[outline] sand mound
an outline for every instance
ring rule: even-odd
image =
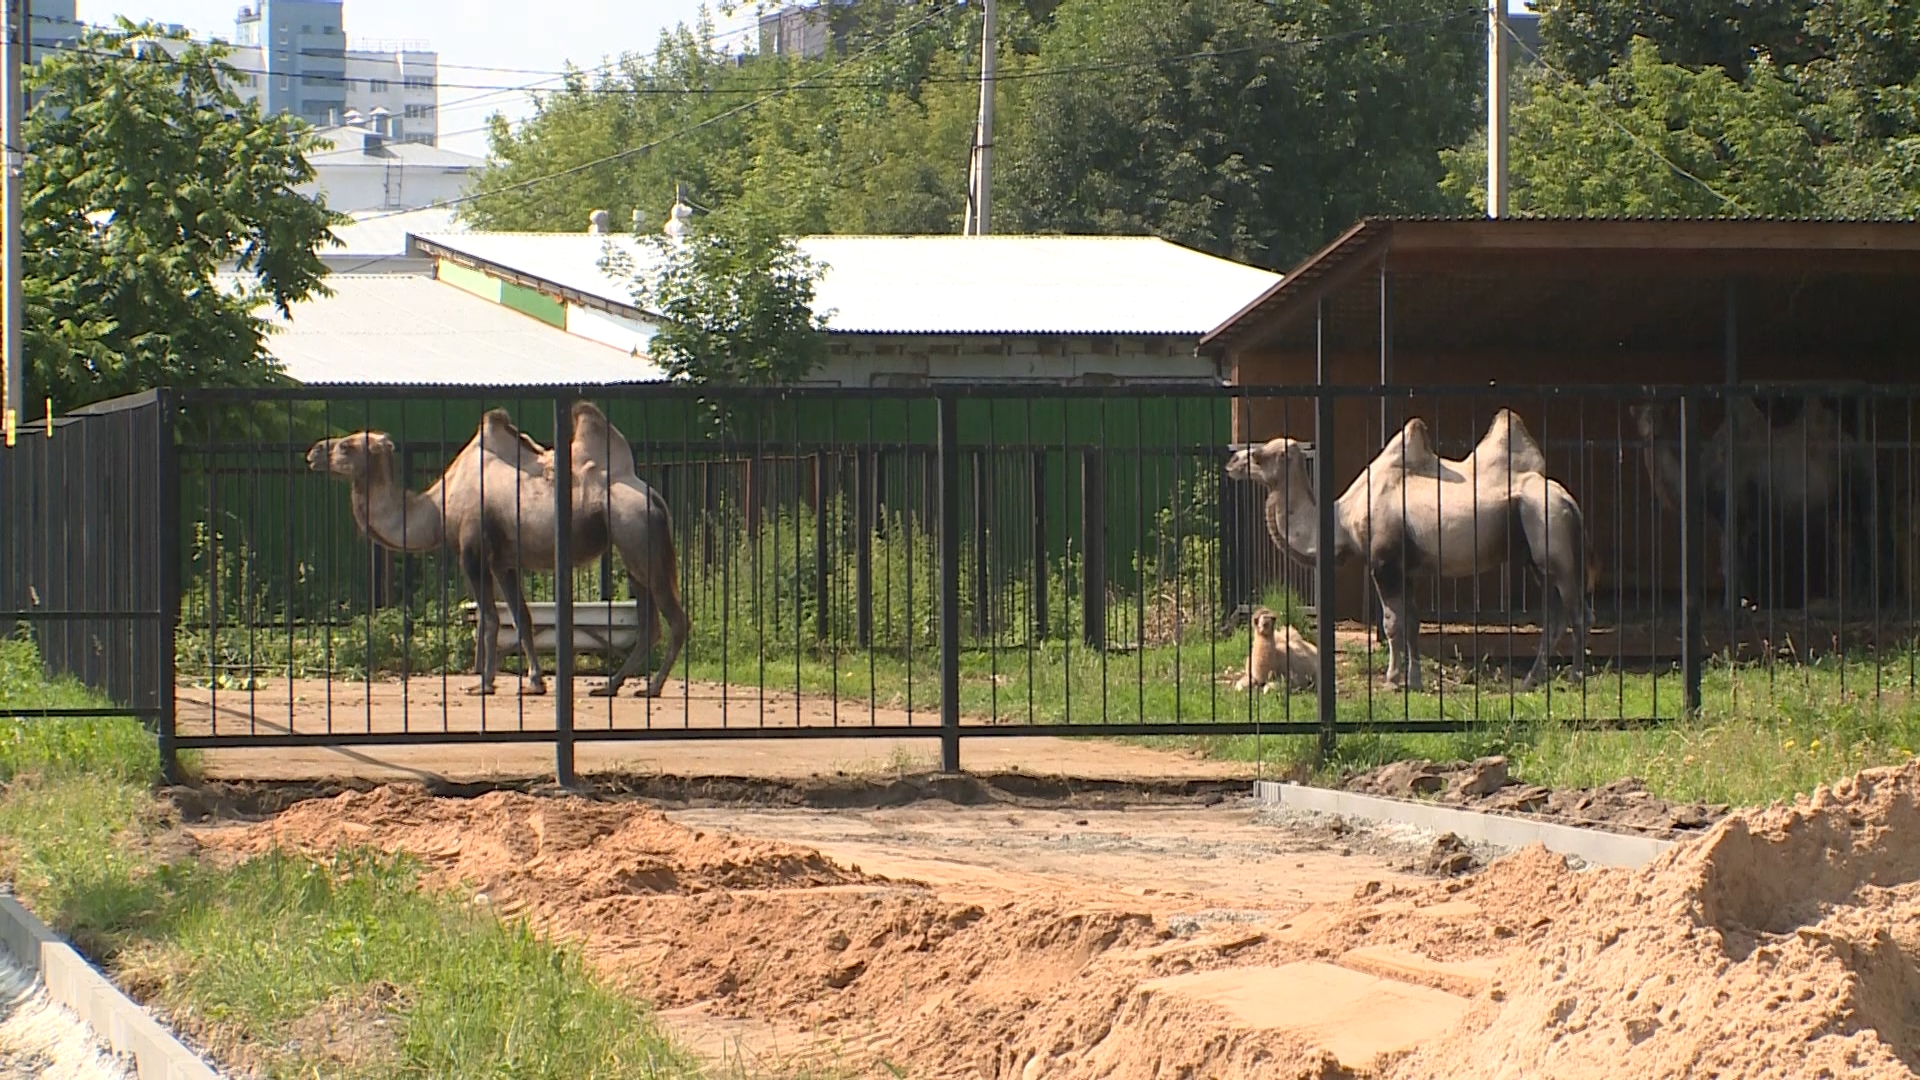
[[[427,863],[429,886],[467,885],[507,910],[560,894],[577,901],[616,895],[813,887],[875,880],[854,869],[840,868],[813,851],[731,835],[708,834],[678,825],[657,810],[632,802],[606,803],[577,798],[546,798],[512,792],[494,792],[471,800],[436,798],[415,787],[388,786],[366,793],[348,792],[331,799],[303,802],[261,825],[236,832],[216,832],[205,838],[210,846],[241,855],[258,854],[274,846],[314,854],[357,847],[412,854]]]
[[[1424,1048],[1393,1071],[1401,1077],[1699,1077],[1909,1076],[1920,1058],[1920,770],[1920,763],[1869,771],[1786,806],[1736,813],[1706,835],[1636,872],[1595,875],[1581,902],[1502,965],[1493,986],[1451,1036]]]
[[[659,1006],[782,1023],[827,1046],[834,1069],[852,1075],[1069,1080],[1143,1080],[1156,1076],[1482,1078],[1910,1076],[1920,1051],[1920,765],[1864,773],[1791,806],[1739,812],[1640,871],[1575,871],[1540,847],[1515,853],[1477,874],[1408,889],[1370,883],[1350,899],[1245,922],[1178,927],[1111,895],[1067,887],[954,894],[837,865],[807,849],[688,829],[639,804],[501,794],[457,801],[398,787],[298,805],[269,823],[210,834],[208,844],[242,856],[278,845],[316,853],[360,845],[415,854],[431,867],[430,884],[485,890],[499,909],[578,943],[605,976]]]

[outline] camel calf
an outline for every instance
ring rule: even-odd
[[[1263,606],[1256,609],[1251,619],[1252,640],[1246,673],[1234,684],[1235,691],[1245,691],[1256,685],[1269,693],[1282,678],[1294,689],[1313,685],[1318,672],[1318,650],[1296,628],[1280,622],[1272,610]]]

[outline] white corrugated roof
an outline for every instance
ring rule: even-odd
[[[827,266],[816,286],[815,310],[827,317],[829,330],[848,333],[1204,334],[1243,308],[1280,279],[1278,274],[1219,258],[1153,237],[1087,236],[813,236],[798,239],[802,252]],[[467,232],[459,235],[416,233],[421,238],[475,260],[616,303],[633,304],[630,283],[609,278],[596,266],[607,243],[628,251],[641,266],[647,251],[626,235]]]
[[[568,333],[539,320],[424,276],[407,274],[329,276],[327,283],[335,295],[309,299],[293,306],[290,320],[266,309],[260,313],[272,324],[266,344],[294,379],[307,384],[461,385],[500,386],[566,383],[595,384],[659,381],[665,377],[650,360]]]
[[[363,211],[354,215],[351,223],[333,228],[332,232],[345,246],[323,246],[320,254],[331,259],[365,256],[405,256],[409,234],[433,233],[444,234],[465,231],[463,225],[455,219],[456,210],[448,207],[427,207],[403,212],[383,211]]]
[[[317,150],[306,156],[315,167],[370,166],[392,163],[420,167],[477,170],[485,166],[486,159],[432,145],[383,137],[372,156],[365,152],[364,141],[369,132],[363,128],[342,125],[317,129],[313,134],[333,145],[329,148]]]

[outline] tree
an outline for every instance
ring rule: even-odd
[[[1696,70],[1665,62],[1653,42],[1636,38],[1628,62],[1590,83],[1572,82],[1538,69],[1529,72],[1511,109],[1509,150],[1510,200],[1513,212],[1559,215],[1801,215],[1820,211],[1826,184],[1822,154],[1803,119],[1804,104],[1791,84],[1767,62],[1753,65],[1739,82],[1717,66]],[[1450,154],[1444,190],[1476,207],[1484,207],[1484,138]]]
[[[1148,232],[1229,257],[1286,267],[1364,214],[1439,209],[1440,153],[1470,132],[1483,61],[1470,33],[1480,7],[1457,0],[1067,0],[1057,10],[1006,127],[1008,219],[1022,228],[1045,231]]]
[[[278,378],[278,367],[264,347],[265,323],[253,313],[266,302],[281,310],[321,289],[325,267],[316,251],[340,217],[294,189],[314,176],[306,156],[317,144],[302,122],[266,116],[233,93],[223,48],[122,20],[115,30],[90,30],[71,48],[50,53],[27,76],[36,101],[24,123],[23,343],[33,394],[51,396],[60,408],[158,386],[263,385]],[[216,279],[224,263],[240,272],[231,288]]]
[[[632,279],[636,304],[662,318],[648,351],[670,377],[713,385],[780,385],[797,381],[817,369],[826,359],[825,319],[813,312],[814,284],[823,268],[799,251],[793,240],[752,215],[725,213],[705,216],[678,242],[658,234],[640,240],[648,265],[640,266],[622,250],[610,248],[601,265],[608,274]]]
[[[1544,60],[1563,73],[1579,81],[1593,80],[1628,59],[1633,39],[1646,38],[1669,62],[1691,69],[1719,66],[1737,81],[1745,77],[1749,65],[1763,55],[1782,68],[1801,64],[1817,53],[1816,37],[1804,26],[1809,12],[1827,6],[1807,0],[1536,0]]]

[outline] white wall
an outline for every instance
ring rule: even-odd
[[[1197,336],[1081,335],[845,335],[832,338],[829,360],[808,382],[847,386],[899,385],[920,382],[972,381],[1123,382],[1216,381],[1214,361],[1194,355]]]

